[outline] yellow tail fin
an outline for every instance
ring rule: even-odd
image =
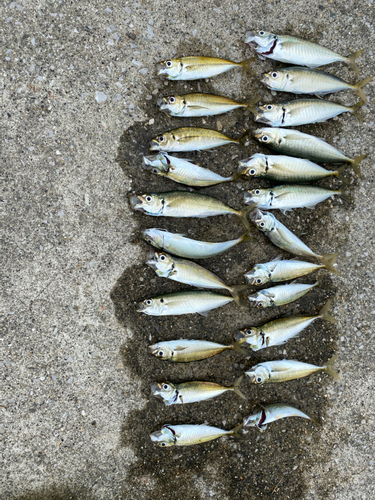
[[[355,61],[356,61],[357,58],[359,58],[363,51],[364,50],[360,50],[360,51],[355,52],[347,56],[346,61],[349,67],[359,75],[360,74],[359,69]]]
[[[242,375],[236,380],[233,386],[233,391],[240,397],[246,400],[247,399],[249,399],[241,392],[240,387],[240,385],[244,376]]]
[[[328,312],[331,306],[332,302],[333,299],[331,297],[326,303],[319,313],[319,317],[324,320],[333,323],[337,323],[337,320],[328,313],[330,312]]]
[[[235,301],[238,305],[242,305],[241,300],[242,299],[241,294],[242,293],[246,291],[248,287],[248,285],[235,285],[229,288],[228,289]]]
[[[339,254],[339,252],[335,253],[322,255],[321,259],[320,259],[323,265],[324,264],[326,268],[326,269],[333,273],[338,275],[340,274],[334,266],[334,265]]]
[[[352,114],[354,114],[359,121],[363,122],[364,120],[362,116],[358,113],[358,109],[362,107],[365,103],[365,102],[367,102],[362,100],[353,106],[349,108],[351,110]]]
[[[372,76],[367,78],[366,78],[356,84],[352,87],[354,91],[359,97],[359,98],[365,102],[367,101],[367,97],[364,92],[363,93],[362,87],[368,84],[374,77]]]
[[[352,167],[359,177],[362,178],[362,176],[358,165],[359,165],[360,162],[368,156],[368,154],[364,154],[353,158],[350,163],[351,163]]]
[[[339,380],[340,378],[337,372],[333,369],[333,365],[337,358],[337,355],[335,355],[328,361],[326,366],[325,367],[325,371],[330,375],[335,378]]]
[[[255,56],[245,60],[239,63],[244,69],[248,71],[253,72],[253,64],[256,60]]]

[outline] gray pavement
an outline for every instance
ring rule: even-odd
[[[230,305],[202,317],[152,318],[135,313],[134,302],[158,292],[184,288],[161,280],[143,264],[148,249],[138,236],[143,227],[162,227],[212,241],[239,237],[244,230],[237,218],[221,217],[197,221],[157,220],[131,211],[126,198],[131,191],[175,189],[173,183],[140,171],[140,161],[150,139],[158,133],[183,123],[215,127],[236,138],[255,128],[250,112],[241,110],[217,118],[175,121],[157,112],[157,96],[200,89],[246,101],[259,94],[263,102],[282,99],[259,86],[260,74],[278,64],[256,60],[253,72],[235,70],[206,82],[168,83],[155,77],[155,63],[167,57],[192,54],[224,57],[238,62],[254,54],[242,41],[247,28],[291,33],[315,40],[343,54],[365,49],[359,61],[361,79],[374,74],[374,2],[248,1],[166,2],[21,0],[1,3],[1,164],[3,229],[1,258],[2,292],[0,459],[0,498],[8,500],[117,499],[250,499],[265,498],[345,500],[374,498],[374,343],[373,320],[375,312],[374,289],[374,82],[364,88],[369,100],[361,110],[364,124],[347,114],[325,123],[300,128],[326,139],[350,156],[370,153],[361,166],[362,180],[348,168],[350,204],[336,199],[322,204],[314,211],[305,209],[279,218],[317,252],[341,251],[338,262],[341,277],[325,274],[321,289],[278,311],[255,311]],[[172,366],[148,357],[145,346],[158,340],[178,338],[204,338],[230,344],[235,330],[246,325],[261,324],[281,314],[315,313],[332,294],[337,325],[317,323],[289,344],[241,357],[230,353],[187,366]],[[324,364],[335,352],[339,355],[335,366],[342,378],[338,382],[323,374],[277,386],[253,388],[243,382],[249,401],[240,400],[232,394],[191,407],[168,408],[150,397],[149,386],[154,380],[210,380],[229,385],[249,367],[261,360],[285,357]],[[226,439],[187,449],[156,449],[147,436],[164,423],[210,423],[229,430],[256,409],[257,404],[284,401],[293,404],[321,422],[321,427],[293,418],[275,424],[262,434],[251,429],[238,440]],[[258,233],[256,244],[242,244],[220,257],[202,263],[231,283],[238,283],[254,263],[276,257],[280,252]],[[191,156],[221,173],[231,174],[238,160],[262,149],[250,140],[247,154],[235,145]],[[234,183],[204,190],[240,209],[244,191],[255,183]],[[338,63],[328,69],[350,82],[358,81],[357,75]],[[332,97],[348,105],[358,100],[352,92],[343,92]],[[324,185],[340,185],[335,180]]]

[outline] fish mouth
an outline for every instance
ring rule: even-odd
[[[160,392],[160,387],[158,383],[155,383],[151,385],[151,391],[152,395],[156,396],[157,397],[161,397]]]
[[[137,308],[137,312],[142,312],[146,309],[145,306],[142,302],[140,302],[136,304]]]
[[[143,156],[142,165],[143,168],[147,169],[147,167],[151,167],[153,166],[153,162],[156,160],[157,156],[155,155],[151,155],[147,156]]]
[[[157,101],[157,105],[158,105],[160,110],[164,110],[168,109],[168,102],[167,98],[163,97],[159,97]]]
[[[154,442],[158,443],[160,439],[163,435],[161,431],[157,431],[151,434],[150,435],[151,440]]]
[[[154,270],[158,269],[157,268],[157,265],[156,254],[153,254],[153,258],[146,261],[146,265],[147,265]]]
[[[250,381],[250,383],[254,383],[254,382],[256,378],[256,376],[254,372],[249,371],[249,372],[244,373],[249,377]]]
[[[245,34],[245,44],[248,44],[249,46],[254,48],[258,46],[254,39],[255,37],[256,36],[254,31],[250,30],[247,30]]]
[[[152,151],[160,151],[160,144],[154,139],[153,139],[150,144],[150,146],[149,150]]]
[[[140,211],[144,213],[146,212],[143,207],[142,205],[142,201],[140,197],[136,195],[132,195],[129,199],[129,201],[131,205],[134,210]]]
[[[261,212],[258,210],[260,209],[255,208],[249,215],[250,220],[255,223],[257,224],[258,223],[262,220],[258,218],[262,215]]]
[[[263,135],[263,131],[261,129],[257,129],[256,131],[255,129],[254,136],[255,138],[259,140],[261,139]]]

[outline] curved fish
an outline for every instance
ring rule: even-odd
[[[237,435],[243,424],[237,425],[234,429],[227,431],[214,427],[206,425],[190,425],[186,424],[182,425],[175,425],[165,424],[160,431],[155,432],[150,435],[152,441],[161,447],[176,446],[186,446],[199,444],[216,439],[225,435],[234,436],[232,435]]]
[[[249,296],[250,305],[258,308],[262,308],[285,305],[299,299],[311,290],[319,285],[319,280],[316,283],[311,285],[307,284],[292,284],[280,285],[267,289],[261,290]]]
[[[257,427],[261,431],[265,431],[268,425],[268,424],[280,419],[290,417],[300,417],[317,422],[301,411],[293,407],[283,403],[278,403],[265,406],[257,413],[244,418],[243,425],[245,427]]]
[[[205,359],[227,350],[234,350],[242,354],[244,354],[238,343],[230,345],[224,345],[208,341],[200,340],[179,339],[179,340],[159,342],[148,347],[149,353],[159,359],[174,362],[191,362]]]

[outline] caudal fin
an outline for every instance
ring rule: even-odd
[[[356,84],[352,87],[354,92],[357,94],[359,98],[365,102],[367,101],[367,97],[364,92],[363,93],[362,87],[368,84],[374,77],[372,76],[367,78],[366,78]]]
[[[359,177],[362,178],[362,176],[358,165],[359,165],[360,162],[368,156],[368,154],[364,154],[353,158],[350,163],[351,163],[352,167]]]
[[[238,353],[244,356],[248,355],[247,354],[247,353],[240,345],[246,341],[246,339],[241,339],[233,344],[233,350]]]
[[[241,392],[240,388],[240,385],[242,381],[243,377],[243,375],[236,380],[233,386],[233,391],[240,397],[246,400],[247,399],[249,399]]]
[[[335,253],[322,255],[320,261],[321,259],[322,265],[323,263],[326,268],[326,269],[333,273],[338,275],[340,274],[338,271],[334,266],[335,263],[339,254],[339,252]]]
[[[349,204],[350,204],[350,199],[348,195],[346,194],[346,190],[348,186],[349,182],[346,180],[344,180],[344,184],[339,192],[340,197]]]
[[[354,52],[347,56],[346,61],[349,67],[359,75],[360,74],[359,69],[355,61],[356,61],[357,58],[359,58],[363,51],[364,50],[359,50],[361,51]]]
[[[241,215],[240,216],[243,223],[247,229],[249,232],[251,228],[251,226],[250,228],[249,213],[254,210],[254,206],[253,204],[251,205],[246,207],[241,211]]]
[[[245,60],[239,63],[245,70],[252,72],[254,71],[253,68],[253,64],[256,60],[255,56],[250,58]],[[348,57],[350,57],[349,55]]]
[[[351,110],[352,114],[354,114],[359,121],[363,122],[364,120],[362,116],[358,113],[358,109],[359,109],[364,105],[366,101],[365,100],[361,100],[360,102],[349,108]]]
[[[257,97],[243,104],[255,115],[259,114],[257,110],[253,105],[258,103],[261,99],[261,97]]]
[[[337,323],[337,320],[328,313],[330,312],[328,312],[331,306],[332,302],[332,298],[330,298],[326,303],[319,313],[319,317],[324,320],[333,323]]]
[[[238,439],[241,437],[239,433],[239,432],[243,426],[243,423],[241,423],[234,427],[230,432],[230,434],[234,437]]]
[[[254,237],[247,232],[241,238],[241,242],[249,242],[253,243],[257,240]],[[252,229],[254,228],[250,228],[250,232]]]
[[[344,182],[345,182],[346,186],[348,183],[348,179],[343,175],[342,174],[346,167],[344,166],[337,168],[333,175],[335,175],[337,179],[339,179]]]
[[[238,305],[242,305],[242,301],[244,300],[240,293],[242,293],[246,291],[248,287],[247,285],[236,285],[229,288],[228,289],[235,301]]]
[[[337,372],[333,369],[333,365],[337,358],[337,355],[335,355],[328,361],[325,367],[325,371],[330,375],[335,378],[339,380],[340,378]]]

